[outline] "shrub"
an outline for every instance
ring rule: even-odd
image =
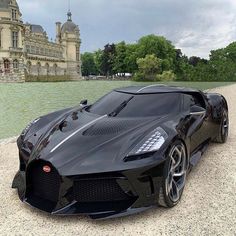
[[[165,71],[161,74],[157,74],[156,77],[156,81],[171,81],[176,80],[176,75],[171,71]]]
[[[28,82],[60,82],[71,81],[71,78],[70,77],[66,75],[58,76],[31,76],[27,75],[25,81]]]

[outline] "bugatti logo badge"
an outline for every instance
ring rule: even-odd
[[[43,166],[43,171],[47,173],[50,173],[51,171],[51,167],[46,165],[47,166]]]

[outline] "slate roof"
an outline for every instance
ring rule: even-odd
[[[31,24],[30,27],[32,33],[36,33],[43,34],[44,32],[44,30],[42,26],[41,25],[37,25]]]

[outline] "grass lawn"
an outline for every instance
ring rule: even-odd
[[[85,98],[92,102],[109,91],[115,88],[133,85],[148,85],[152,83],[140,83],[128,81],[83,81],[79,82],[71,82],[49,83],[33,83],[11,84],[0,84],[0,112],[1,110],[0,119],[0,139],[18,135],[26,125],[30,121],[37,117],[55,110],[58,110],[63,108],[77,105],[81,100]],[[189,87],[198,88],[203,90],[216,87],[233,84],[226,82],[172,82],[167,84]]]

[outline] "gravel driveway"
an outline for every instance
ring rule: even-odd
[[[97,235],[95,236],[116,235],[236,235],[236,85],[224,87],[212,90],[221,93],[228,99],[230,111],[230,135],[227,144],[223,145],[211,144],[203,158],[195,169],[190,173],[182,200],[179,205],[171,209],[155,208],[141,214],[121,218],[102,221],[93,221],[86,217],[82,216],[65,217],[51,216],[30,207],[20,202],[17,195],[16,191],[11,189],[11,183],[15,173],[18,168],[18,155],[16,145],[12,139],[10,143],[0,143],[0,235]]]

